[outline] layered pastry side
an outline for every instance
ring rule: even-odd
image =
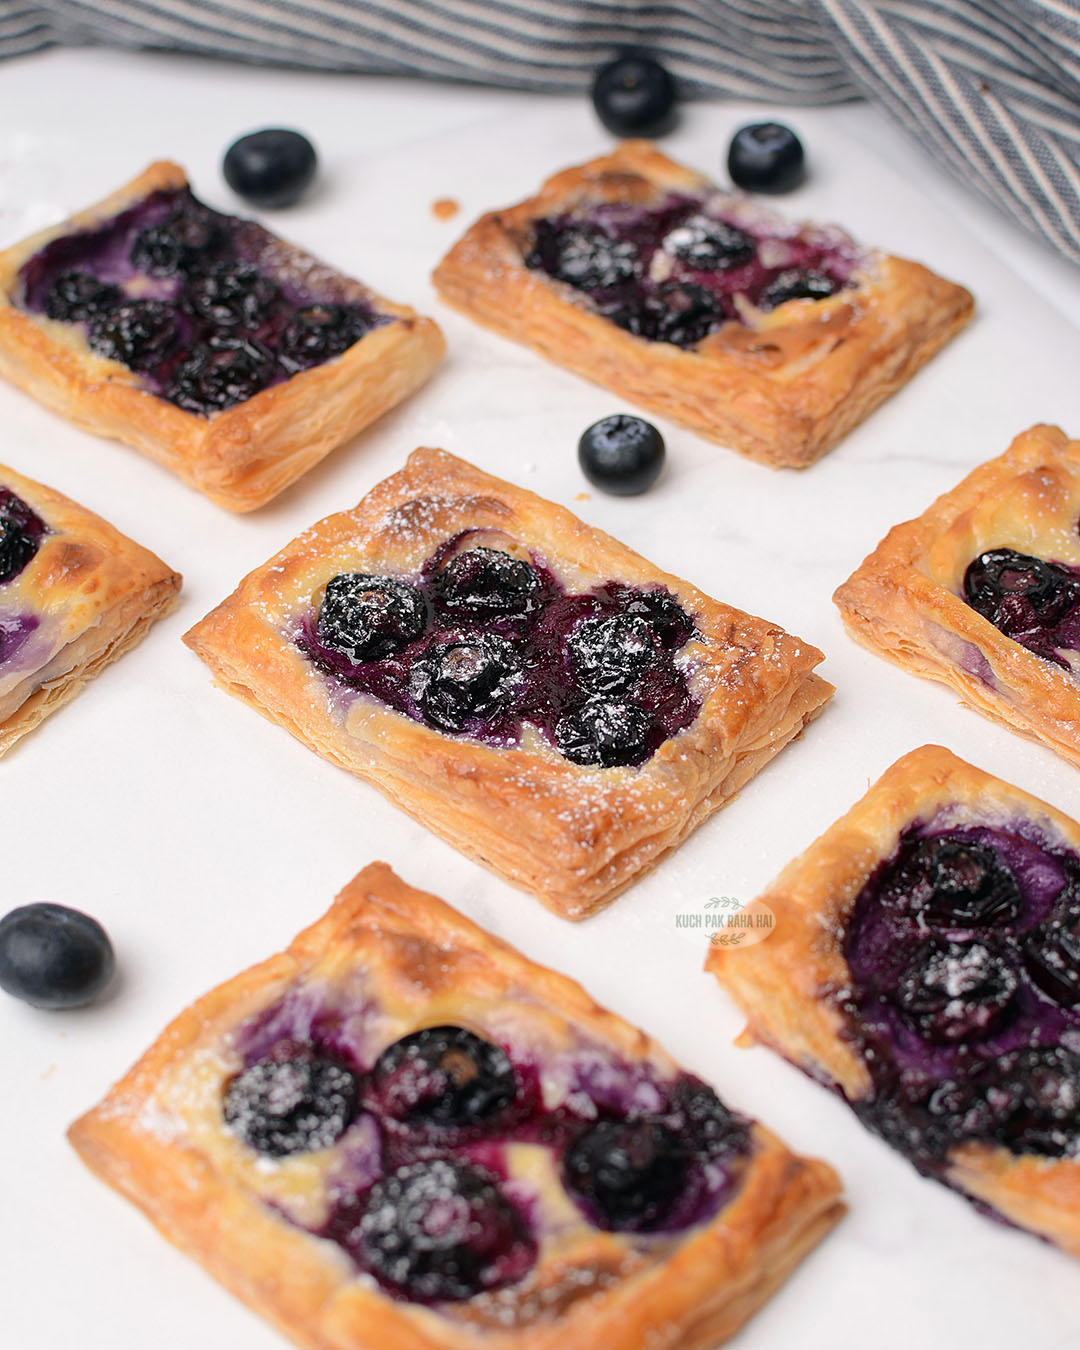
[[[192,194],[181,168],[161,162],[97,206],[0,254],[0,372],[82,426],[127,441],[162,461],[193,485],[230,509],[247,510],[264,503],[330,451],[421,384],[444,352],[435,323],[385,299],[269,233],[258,224],[213,211]]]
[[[1003,1218],[1080,1254],[1080,826],[1045,804],[961,761],[940,747],[923,747],[894,764],[859,803],[786,869],[761,898],[776,914],[776,936],[748,952],[710,951],[708,965],[749,1015],[748,1032],[845,1097],[862,1122],[917,1166]]]
[[[793,1156],[769,1131],[729,1109],[705,1083],[683,1071],[650,1039],[599,1007],[573,982],[528,961],[436,900],[403,884],[385,865],[375,863],[350,882],[326,916],[296,939],[289,949],[211,993],[184,1012],[102,1104],[71,1127],[71,1141],[92,1168],[144,1209],[161,1231],[303,1347],[360,1350],[377,1345],[552,1349],[558,1345],[709,1347],[736,1331],[840,1215],[839,1186],[827,1165]]]
[[[822,654],[777,627],[713,600],[552,504],[438,450],[420,450],[355,508],[316,524],[240,584],[238,590],[185,638],[225,687],[332,761],[371,781],[428,827],[567,917],[582,918],[617,895],[743,785],[817,713],[833,690],[813,672]]]
[[[97,516],[53,490],[0,465],[0,755],[75,694],[102,669],[138,642],[153,623],[175,606],[182,579],[155,556]]]
[[[971,295],[921,266],[859,246],[838,227],[791,223],[744,195],[722,189],[641,141],[621,144],[613,154],[556,174],[530,200],[482,217],[438,266],[433,279],[443,298],[478,321],[630,399],[770,465],[802,467],[816,459],[906,380],[971,317]]]
[[[1080,442],[1070,441],[1060,429],[1041,424],[1017,436],[1005,454],[976,468],[955,488],[938,498],[919,518],[895,527],[833,596],[852,638],[911,671],[954,687],[966,703],[1012,729],[1043,742],[1077,765],[1080,759]]]

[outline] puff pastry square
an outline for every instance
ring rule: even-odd
[[[728,1109],[707,1085],[683,1071],[650,1038],[594,1004],[577,983],[531,962],[433,897],[404,885],[385,864],[373,864],[348,884],[328,913],[280,954],[236,977],[187,1008],[99,1106],[73,1125],[69,1138],[92,1169],[143,1209],[163,1234],[305,1350],[446,1350],[482,1345],[507,1350],[603,1345],[612,1350],[705,1350],[733,1334],[842,1214],[837,1177],[826,1164],[794,1155],[765,1128]],[[590,1164],[607,1158],[610,1170],[598,1176]]]
[[[93,207],[0,253],[0,374],[84,429],[126,442],[162,463],[189,484],[229,510],[246,511],[262,505],[424,382],[445,353],[442,335],[434,322],[388,300],[273,235],[256,223],[216,213],[192,196],[183,169],[161,161]]]
[[[914,673],[953,686],[966,703],[1004,725],[1046,744],[1077,765],[1080,759],[1080,442],[1070,441],[1059,428],[1042,425],[1018,435],[1005,454],[976,468],[954,489],[940,497],[919,518],[895,527],[834,596],[852,638]]]
[[[428,827],[566,917],[580,919],[611,900],[737,791],[803,727],[833,692],[814,672],[822,653],[773,625],[709,598],[558,507],[442,451],[422,448],[356,507],[316,524],[252,574],[185,638],[224,687],[333,762],[368,780]],[[375,614],[375,628],[360,640],[348,627]]]
[[[748,949],[710,948],[707,965],[748,1015],[747,1039],[768,1044],[810,1075],[844,1096],[867,1126],[908,1157],[917,1168],[1025,1228],[1080,1256],[1080,826],[1050,806],[935,746],[925,746],[896,762],[855,806],[785,870],[760,898],[776,915],[770,940]]]
[[[648,142],[631,140],[605,156],[554,175],[533,198],[481,217],[438,265],[433,279],[443,300],[502,335],[525,343],[555,362],[650,410],[773,467],[805,467],[826,452],[907,380],[970,319],[973,305],[969,292],[915,263],[858,246],[838,228],[791,224],[747,197],[720,190],[702,175],[667,158]]]
[[[148,550],[133,542],[104,520],[55,491],[0,465],[0,755],[78,692],[89,680],[143,638],[150,626],[175,606],[182,578]]]

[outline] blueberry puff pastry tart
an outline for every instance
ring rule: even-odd
[[[151,625],[175,606],[182,579],[153,554],[132,541],[102,519],[53,490],[0,465],[0,755],[73,696],[102,669],[140,641]]]
[[[0,253],[0,373],[83,428],[124,441],[161,462],[219,504],[241,512],[263,505],[333,450],[421,385],[444,354],[443,338],[435,323],[389,301],[248,221],[217,213],[193,197],[182,168],[162,161],[93,207]]]
[[[502,335],[526,343],[560,365],[767,465],[804,467],[818,458],[915,373],[972,315],[969,292],[917,264],[859,246],[837,228],[792,224],[739,193],[722,191],[701,175],[670,160],[646,141],[629,141],[609,155],[554,175],[531,199],[481,217],[439,265],[433,279],[444,300]]]
[[[1080,766],[1080,442],[1070,441],[1059,428],[1042,425],[1020,434],[1003,455],[978,467],[916,519],[895,527],[834,596],[852,638],[910,671],[953,686],[966,703],[1004,725],[1046,744]]]
[[[1080,1256],[1080,826],[1048,805],[931,745],[898,760],[854,807],[785,870],[760,899],[775,912],[775,933],[766,943],[733,952],[711,947],[707,964],[748,1015],[747,1039],[770,1045],[803,1070],[845,1097],[864,1124],[912,1161],[921,1172],[939,1179],[1004,1218]]]
[[[422,449],[351,511],[328,517],[285,547],[185,637],[226,688],[332,761],[369,780],[428,827],[568,918],[581,918],[612,899],[719,807],[802,729],[833,691],[814,671],[822,654],[775,626],[704,596],[555,505],[438,450]]]
[[[761,1305],[842,1213],[836,1176],[825,1164],[793,1155],[766,1129],[729,1109],[705,1083],[683,1071],[647,1036],[595,1005],[579,985],[526,959],[431,896],[406,887],[384,864],[374,864],[348,884],[328,913],[280,954],[216,989],[184,1012],[102,1103],[72,1127],[70,1138],[89,1166],[143,1209],[162,1233],[306,1350],[536,1350],[603,1345],[612,1350],[705,1350],[729,1336]]]

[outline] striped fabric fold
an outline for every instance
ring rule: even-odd
[[[531,0],[152,0],[50,0],[36,5],[0,0],[0,56],[18,56],[60,42],[178,50],[267,64],[345,71],[416,75],[551,92],[584,91],[599,63],[627,46],[645,47],[666,63],[688,97],[718,96],[817,106],[865,96],[880,104],[951,173],[1074,260],[1080,262],[1080,0]]]

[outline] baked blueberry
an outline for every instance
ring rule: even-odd
[[[224,1094],[223,1115],[231,1130],[253,1150],[273,1158],[329,1148],[345,1131],[353,1118],[358,1094],[358,1077],[336,1061],[314,1055],[286,1059],[268,1058],[258,1061],[230,1080]]]
[[[586,618],[574,628],[567,639],[567,647],[573,672],[579,685],[589,694],[622,692],[632,686],[653,660],[659,649],[658,635],[647,618],[641,615],[619,614],[611,616]]]
[[[664,648],[674,651],[686,644],[695,633],[694,622],[671,593],[665,589],[645,590],[627,588],[620,596],[626,613],[646,617],[656,632]]]
[[[695,216],[674,229],[664,239],[662,245],[664,251],[694,270],[725,271],[743,265],[754,256],[756,246],[753,238],[733,225],[703,216]]]
[[[242,136],[229,147],[223,160],[223,173],[227,183],[238,195],[262,208],[278,208],[291,205],[298,201],[314,180],[318,162],[315,148],[307,137],[292,129],[268,128]]]
[[[1030,978],[1044,994],[1063,1007],[1080,1008],[1080,914],[1058,915],[1033,929],[1026,937],[1023,944],[1025,969]]]
[[[896,861],[883,878],[881,896],[883,903],[914,915],[924,923],[943,928],[963,928],[1012,924],[1020,916],[1023,901],[1015,878],[990,846],[952,837],[906,840]]]
[[[695,345],[726,321],[727,317],[722,299],[700,286],[685,282],[672,282],[664,285],[654,294],[646,294],[603,311],[611,321],[635,335],[653,341],[665,342],[683,347]]]
[[[632,243],[615,239],[601,229],[584,225],[559,226],[548,220],[538,220],[535,225],[534,245],[526,259],[528,267],[539,268],[555,279],[587,292],[606,291],[616,288],[633,279],[637,270],[637,250]]]
[[[306,369],[341,355],[370,329],[370,321],[357,310],[343,305],[315,304],[298,309],[283,333],[278,350],[278,360],[289,370]]]
[[[801,141],[791,129],[782,124],[767,122],[746,125],[735,132],[730,144],[727,163],[729,176],[734,184],[748,191],[772,193],[784,193],[798,186],[805,178],[805,155]]]
[[[1054,627],[1080,600],[1080,581],[1062,567],[1008,548],[996,548],[983,553],[967,567],[963,582],[963,595],[966,602],[1007,636],[1019,638],[1033,630]]]
[[[221,261],[214,263],[191,278],[183,293],[184,305],[205,322],[220,328],[229,328],[239,326],[254,327],[265,321],[271,307],[280,295],[278,287],[252,264],[245,261]]]
[[[921,1038],[935,1044],[952,1044],[984,1040],[1002,1028],[1011,1014],[1020,980],[1009,956],[1004,950],[984,941],[961,943],[931,937],[918,942],[891,998],[905,1021]]]
[[[210,212],[193,207],[186,209],[182,207],[165,221],[139,231],[132,244],[129,260],[138,271],[161,277],[183,276],[201,265],[206,265],[213,256],[229,249],[229,238],[223,222]]]
[[[657,136],[669,129],[674,120],[677,97],[675,81],[669,71],[658,61],[643,53],[626,53],[600,67],[595,76],[591,93],[594,108],[604,128],[618,136]]]
[[[457,1025],[429,1027],[406,1036],[383,1051],[371,1071],[370,1088],[378,1113],[396,1120],[452,1128],[465,1128],[484,1123],[504,1111],[513,1102],[517,1089],[515,1073],[508,1057],[499,1046]]]
[[[583,1130],[567,1149],[563,1162],[563,1181],[566,1189],[597,1226],[608,1231],[651,1231],[661,1228],[680,1197],[685,1183],[688,1159],[671,1130],[651,1119],[619,1121],[601,1120]]]
[[[36,554],[45,531],[45,524],[24,501],[9,489],[0,488],[0,585],[17,576]]]
[[[416,1302],[461,1301],[520,1279],[533,1265],[537,1249],[518,1214],[500,1191],[496,1176],[479,1167],[460,1160],[437,1159],[403,1166],[373,1186],[349,1243],[383,1286]]]
[[[584,766],[614,767],[639,764],[647,757],[650,719],[643,709],[623,698],[618,699],[601,696],[590,700],[558,720],[555,729],[555,738],[558,749],[571,762]]]
[[[641,418],[623,414],[616,414],[604,418],[588,427],[579,440],[578,457],[582,472],[591,484],[601,490],[616,495],[636,495],[645,491],[653,485],[662,471],[666,452],[664,440],[655,426]]]
[[[666,1120],[683,1148],[693,1155],[713,1160],[745,1151],[749,1142],[747,1122],[730,1111],[707,1084],[689,1075],[685,1075],[676,1082]]]
[[[58,275],[45,299],[44,306],[47,317],[66,322],[81,322],[92,318],[120,301],[124,295],[119,287],[102,281],[88,273],[75,270],[67,270]]]
[[[757,301],[758,307],[763,310],[771,310],[789,301],[804,299],[821,299],[832,295],[837,289],[837,284],[824,273],[811,269],[788,269],[778,274],[762,291]]]
[[[166,398],[184,409],[201,415],[223,411],[252,397],[273,381],[275,370],[272,355],[258,343],[237,338],[233,341],[214,340],[195,349],[179,369],[165,392]]]
[[[1033,1152],[1053,1157],[1076,1153],[1080,1125],[1080,1056],[1062,1046],[1020,1050],[1004,1057],[999,1063],[998,1074],[1001,1085],[995,1092],[996,1118],[991,1136],[1015,1152]]]
[[[116,966],[112,945],[103,927],[88,915],[61,905],[39,903],[17,908],[0,920],[0,989],[38,1008],[65,1009],[84,1005],[100,995],[110,983]]]
[[[327,582],[317,618],[316,631],[319,642],[357,662],[383,659],[399,651],[421,636],[428,622],[428,603],[417,586],[392,578],[364,573],[342,573]]]
[[[539,598],[540,580],[535,568],[526,560],[489,547],[478,546],[456,554],[435,576],[435,589],[438,605],[457,614],[505,616],[527,613],[535,608]]]
[[[515,645],[498,635],[481,633],[440,639],[416,662],[410,673],[410,691],[426,719],[440,729],[459,733],[472,718],[491,716],[505,707],[513,694],[523,664]]]
[[[159,364],[178,340],[178,329],[174,310],[168,304],[151,300],[129,300],[91,318],[88,341],[92,350],[101,356],[118,361],[134,370],[148,370]]]

